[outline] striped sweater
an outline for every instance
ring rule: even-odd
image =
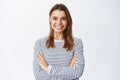
[[[63,48],[64,42],[65,41],[60,40],[62,41],[54,40],[56,48],[55,46],[55,48],[51,48],[47,49],[46,46],[46,41],[47,37],[44,38],[41,38],[36,41],[34,47],[33,65],[33,72],[36,79],[37,80],[79,80],[79,77],[81,77],[84,69],[84,62],[83,49],[83,45],[81,39],[75,38],[74,39],[75,46],[73,50],[69,51],[67,51]],[[47,63],[52,66],[52,67],[49,72],[49,73],[43,70],[40,65],[39,65],[37,61],[36,56],[38,53],[42,53],[45,57]],[[74,66],[70,67],[69,65],[73,56],[74,56],[74,54],[78,55],[78,63]]]

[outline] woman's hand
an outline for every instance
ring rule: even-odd
[[[76,55],[74,55],[71,61],[70,66],[74,66],[78,61],[78,56]]]
[[[41,53],[37,55],[37,60],[39,64],[42,68],[42,69],[46,71],[48,67],[48,65],[43,54],[41,54]]]

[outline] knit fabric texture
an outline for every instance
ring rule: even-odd
[[[64,42],[63,40],[59,41],[55,40],[54,41],[56,47],[55,48],[51,48],[47,49],[46,44],[47,37],[43,38],[41,38],[36,41],[34,47],[33,64],[33,72],[36,80],[79,80],[79,79],[82,75],[83,73],[85,60],[84,62],[83,47],[83,45],[82,40],[78,38],[74,38],[75,47],[71,51],[67,51],[63,48]],[[36,57],[39,53],[44,55],[45,57],[45,59],[49,66],[50,64],[52,67],[49,73],[48,73],[42,69],[40,65],[38,64],[37,59]],[[78,55],[78,60],[77,64],[71,67],[72,66],[69,66],[72,59],[75,54]]]

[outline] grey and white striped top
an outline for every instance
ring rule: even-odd
[[[81,39],[75,38],[74,39],[75,45],[74,49],[70,51],[66,51],[63,47],[64,41],[59,41],[55,40],[55,42],[54,40],[56,48],[51,48],[47,49],[46,46],[46,41],[47,37],[43,38],[41,38],[36,41],[34,47],[33,65],[33,69],[34,75],[36,80],[79,80],[79,77],[81,77],[84,69],[84,62],[83,49],[83,45]],[[36,55],[39,53],[45,54],[44,55],[48,64],[52,66],[52,68],[51,68],[49,73],[43,70],[37,62],[36,57]],[[69,65],[74,54],[77,54],[78,56],[78,62],[75,66],[71,67]]]

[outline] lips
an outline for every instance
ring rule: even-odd
[[[55,26],[55,28],[60,29],[64,28],[62,27],[64,26]]]

